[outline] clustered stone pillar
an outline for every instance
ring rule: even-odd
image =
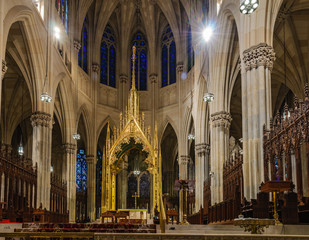
[[[179,170],[179,180],[187,180],[187,166],[189,162],[190,158],[191,157],[186,155],[182,155],[178,158]],[[182,221],[183,217],[183,192],[181,189],[179,192],[179,221]]]
[[[50,205],[50,196],[51,160],[51,140],[52,134],[51,115],[47,113],[43,112],[34,112],[30,118],[33,129],[33,147],[32,156],[33,162],[37,164],[38,169],[37,170],[37,206],[41,206],[49,211]]]
[[[89,218],[91,222],[95,220],[95,193],[96,167],[94,155],[88,155],[86,156],[87,168],[87,213]]]
[[[242,98],[243,144],[243,156],[244,160],[243,165],[244,187],[244,197],[249,200],[257,197],[258,190],[261,183],[264,179],[263,152],[263,125],[266,124],[266,126],[269,130],[270,119],[272,115],[271,98],[271,72],[275,58],[275,54],[273,48],[265,43],[261,43],[248,49],[243,52],[243,60],[244,64],[242,70]]]
[[[206,162],[206,151],[208,146],[209,148],[209,145],[205,143],[200,143],[195,145],[196,160],[195,163],[195,207],[196,211],[199,211],[200,207],[203,207],[203,187],[205,176],[205,167],[209,168],[208,167],[208,157]]]
[[[211,204],[213,205],[223,201],[223,165],[225,161],[228,157],[229,151],[229,132],[230,126],[232,119],[230,114],[224,111],[220,111],[211,115],[211,170],[213,174],[211,182]]]
[[[76,144],[66,143],[63,146],[64,152],[63,159],[63,163],[64,161],[66,167],[64,169],[64,176],[66,180],[67,184],[67,204],[69,212],[69,222],[75,222],[76,206]]]

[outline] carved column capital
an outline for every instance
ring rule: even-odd
[[[3,78],[7,70],[7,64],[5,60],[2,60],[2,78]]]
[[[212,114],[210,120],[211,118],[211,123],[212,127],[223,127],[227,129],[229,129],[232,119],[231,115],[228,113],[224,111],[220,111],[222,112],[219,112]]]
[[[157,79],[158,75],[154,73],[153,73],[149,75],[150,81],[150,82],[155,84],[156,82],[157,84]]]
[[[177,65],[176,70],[178,73],[182,73],[184,68],[184,65],[181,63]]]
[[[205,143],[199,143],[201,144],[196,144],[195,146],[195,150],[198,155],[198,156],[202,157],[200,156],[206,156],[204,155],[209,154],[210,148],[209,144]]]
[[[78,52],[80,49],[81,48],[81,44],[79,40],[74,40],[73,43],[74,49]]]
[[[97,64],[92,64],[92,70],[94,73],[98,73],[100,69],[99,65]]]
[[[125,74],[120,74],[119,78],[120,76],[120,83],[122,83],[126,84],[128,80],[128,76]]]
[[[74,144],[68,143],[63,144],[62,146],[64,153],[69,154],[74,154],[76,149],[76,145]]]
[[[265,66],[263,67],[270,69],[268,70],[272,70],[273,66],[273,62],[275,61],[275,53],[273,47],[272,47],[265,43],[261,43],[259,44],[251,47],[243,52],[243,59],[245,66],[246,71],[248,71],[254,68],[256,68],[260,66]]]
[[[33,113],[31,117],[30,118],[30,122],[31,120],[32,127],[38,126],[49,127],[51,122],[51,115],[47,113],[38,111],[38,112]]]
[[[178,157],[178,161],[179,165],[187,165],[190,161],[190,156],[186,155],[180,155],[182,156]]]

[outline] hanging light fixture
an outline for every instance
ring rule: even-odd
[[[76,133],[73,134],[73,139],[78,140],[80,140],[80,134]]]
[[[204,102],[212,102],[214,99],[214,94],[212,93],[205,93],[204,97],[203,98]]]
[[[23,156],[24,154],[24,149],[22,141],[22,133],[21,136],[20,143],[18,147],[18,152],[19,156]],[[24,90],[24,82],[22,82],[22,110],[21,121],[21,125],[23,120],[23,116],[24,108],[23,110],[24,100],[24,96],[23,98]]]
[[[24,154],[24,148],[22,142],[22,135],[21,138],[20,145],[18,147],[18,154],[21,156],[25,155]]]
[[[191,133],[189,134],[188,135],[188,140],[195,140],[195,135]]]
[[[45,92],[44,90],[48,76],[47,71],[48,73],[48,51],[49,35],[49,25],[47,28],[47,35],[46,52],[46,73],[43,86],[42,93],[40,96],[40,100],[45,103],[50,103],[52,100],[51,94],[50,96],[45,88]],[[47,2],[49,2],[48,0]]]
[[[240,3],[240,8],[239,8],[241,13],[244,14],[250,14],[256,10],[258,8],[259,4],[259,0],[241,0]]]

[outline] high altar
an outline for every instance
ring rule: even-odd
[[[108,211],[116,211],[116,178],[118,173],[125,168],[129,164],[123,164],[127,161],[126,157],[131,150],[137,150],[140,152],[144,153],[145,158],[142,163],[146,166],[145,172],[150,175],[150,212],[152,216],[156,205],[159,209],[159,198],[162,190],[161,171],[161,155],[159,151],[157,132],[157,126],[155,123],[154,137],[151,136],[151,127],[145,128],[145,124],[144,113],[140,114],[139,111],[139,99],[135,84],[135,64],[133,64],[132,75],[132,84],[129,95],[128,106],[125,112],[120,114],[120,124],[119,128],[114,127],[112,135],[109,123],[107,129],[106,146],[103,150],[102,165],[102,192],[101,213]],[[136,49],[134,45],[133,50],[133,63],[135,63],[135,55]]]

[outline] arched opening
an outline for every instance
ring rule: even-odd
[[[178,196],[178,191],[174,189],[175,180],[179,180],[178,149],[178,142],[176,134],[173,128],[169,122],[166,127],[162,138],[160,148],[161,146],[162,169],[162,194],[168,193],[169,195],[168,202],[167,200],[168,209],[174,209],[178,210],[179,203]]]

